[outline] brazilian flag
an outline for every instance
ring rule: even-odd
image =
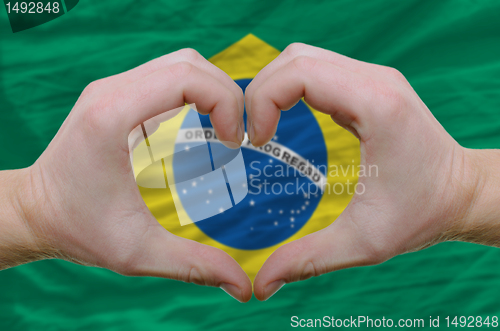
[[[446,130],[463,146],[471,148],[500,148],[500,3],[496,1],[444,0],[302,1],[95,1],[87,0],[47,23],[13,34],[7,13],[0,17],[0,170],[26,167],[34,162],[52,139],[86,85],[92,81],[124,71],[167,53],[186,47],[194,48],[231,77],[244,90],[254,76],[290,43],[298,41],[327,49],[361,60],[393,67],[401,71]],[[376,319],[423,319],[428,327],[429,320],[439,318],[440,327],[446,328],[446,317],[464,316],[500,317],[500,253],[499,249],[452,241],[419,252],[398,256],[380,265],[339,271],[302,282],[287,285],[267,302],[239,303],[220,290],[163,279],[125,277],[103,269],[85,267],[58,260],[40,261],[0,272],[0,330],[273,330],[292,329],[292,317],[317,319],[326,316],[343,319],[360,316]],[[259,182],[247,196],[232,208],[203,221],[182,226],[167,191],[138,186],[143,198],[160,224],[175,234],[223,249],[236,259],[252,280],[267,257],[279,246],[325,227],[332,223],[351,200],[352,191],[286,195],[282,192],[256,192]],[[276,134],[268,145],[258,149],[246,143],[241,148],[249,180],[266,170],[267,165],[288,165],[293,158],[312,162],[318,176],[294,176],[295,186],[316,187],[325,181],[336,183],[357,182],[356,171],[341,172],[334,179],[326,176],[325,167],[354,168],[359,164],[359,143],[352,135],[332,122],[330,117],[315,111],[302,101],[283,114]],[[292,179],[271,172],[270,185]],[[200,115],[201,126],[209,133],[212,129],[207,118]],[[186,128],[186,123],[179,121],[179,130]]]

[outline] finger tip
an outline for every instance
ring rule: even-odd
[[[233,149],[238,149],[241,145],[244,139],[244,128],[243,121],[239,121],[236,125],[221,126],[219,125],[214,126],[215,132],[215,138],[221,143],[228,148]]]
[[[260,147],[265,145],[270,139],[266,139],[266,138],[256,134],[255,131],[254,129],[252,134],[249,133],[248,137],[251,143],[254,147]]]
[[[258,290],[254,292],[256,297],[259,301],[266,301],[274,295],[285,285],[285,281],[283,279],[279,279],[270,282],[266,285],[261,285],[257,287]]]
[[[219,287],[225,292],[233,298],[240,302],[243,302],[243,297],[241,289],[237,286],[229,283],[222,283]]]
[[[265,278],[260,271],[259,272],[256,277],[253,284],[253,292],[257,300],[261,301],[265,301],[265,286],[270,282],[263,279]]]
[[[266,300],[264,290],[265,289],[261,286],[254,289],[254,294],[257,300],[261,301],[265,301]]]
[[[251,122],[247,125],[248,129],[248,138],[251,143],[254,147],[260,147],[266,145],[275,135],[277,128],[271,129],[267,127],[261,126],[259,126],[259,130],[256,129],[256,126],[254,122]]]
[[[257,276],[253,284],[253,293],[258,301],[263,301],[264,295],[263,287],[259,281]]]
[[[231,141],[221,141],[223,140],[219,141],[225,146],[228,148],[232,149],[236,149],[240,148],[241,144],[242,143]]]
[[[254,147],[261,147],[267,144],[270,140],[271,139],[263,139],[259,137],[257,138],[255,137],[252,139],[249,138],[249,139],[251,143]]]
[[[242,300],[243,302],[247,302],[251,300],[253,292],[252,283],[250,279],[246,273],[243,274],[245,274],[245,278],[244,283],[240,286],[242,294]]]
[[[252,296],[252,291],[251,287],[249,287],[247,288],[242,290],[242,301],[240,301],[245,303],[251,300]]]
[[[243,286],[243,288],[239,286],[229,283],[222,283],[220,286],[221,289],[229,295],[236,300],[241,303],[245,303],[249,301],[251,299],[252,295],[251,287],[249,286]]]

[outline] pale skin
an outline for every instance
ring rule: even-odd
[[[290,109],[302,97],[316,110],[330,115],[335,122],[351,132],[360,140],[362,165],[378,165],[378,176],[359,178],[366,188],[364,194],[354,196],[344,212],[327,228],[280,247],[268,258],[255,279],[253,291],[257,299],[266,300],[285,284],[345,268],[377,264],[403,253],[418,250],[450,239],[500,247],[500,229],[498,201],[500,195],[500,176],[497,172],[500,156],[498,150],[472,150],[461,147],[441,126],[401,74],[395,69],[357,61],[333,52],[302,44],[292,44],[277,58],[260,72],[246,89],[245,100],[248,117],[248,135],[255,146],[263,145],[274,136],[281,110]],[[243,139],[242,122],[244,98],[241,90],[229,77],[193,50],[186,49],[161,57],[129,71],[91,83],[82,94],[56,136],[34,165],[24,169],[0,172],[0,270],[44,258],[59,258],[82,264],[107,268],[124,275],[162,277],[222,288],[239,301],[246,302],[252,297],[252,284],[237,262],[221,250],[175,236],[159,225],[145,205],[135,183],[130,163],[127,138],[132,129],[149,118],[187,103],[195,103],[200,113],[209,114],[219,139],[239,145]]]

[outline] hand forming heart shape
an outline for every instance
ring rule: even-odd
[[[10,216],[14,215],[3,234],[4,250],[0,249],[3,268],[43,258],[61,258],[78,263],[108,268],[124,275],[162,277],[220,287],[241,302],[251,300],[252,284],[237,262],[221,250],[173,235],[159,225],[142,200],[132,174],[127,138],[132,129],[149,118],[187,103],[195,103],[201,113],[208,114],[220,140],[240,144],[244,136],[243,111],[246,100],[248,136],[255,146],[263,145],[274,135],[282,110],[289,109],[302,98],[318,111],[331,115],[333,120],[360,139],[362,165],[377,165],[378,176],[359,178],[366,188],[364,194],[356,194],[340,217],[327,228],[280,247],[266,261],[254,281],[254,294],[260,300],[266,300],[284,284],[344,268],[380,263],[398,254],[420,249],[445,240],[465,240],[491,244],[495,234],[479,236],[473,222],[477,219],[485,219],[483,208],[490,203],[481,199],[487,171],[474,171],[479,161],[492,157],[484,152],[463,149],[442,127],[413,90],[401,73],[394,69],[358,61],[333,52],[302,44],[293,44],[258,74],[248,87],[244,97],[240,88],[222,71],[208,62],[194,50],[186,49],[156,59],[129,71],[91,83],[84,91],[54,139],[32,167],[7,173],[0,178],[6,186],[16,183],[8,196],[16,196]]]

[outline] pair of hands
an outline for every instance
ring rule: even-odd
[[[41,258],[60,258],[83,264],[107,268],[125,275],[162,277],[222,288],[237,300],[245,302],[252,297],[252,284],[237,262],[221,250],[173,235],[160,226],[143,202],[133,177],[127,138],[132,129],[149,118],[188,103],[196,103],[199,113],[208,114],[220,140],[241,143],[244,134],[243,113],[245,99],[248,118],[247,128],[250,139],[255,146],[263,145],[274,136],[281,110],[287,110],[302,98],[315,109],[330,115],[335,122],[360,138],[361,164],[378,166],[379,176],[359,178],[366,188],[364,195],[355,195],[341,216],[327,228],[280,247],[269,257],[256,277],[253,290],[259,300],[266,300],[284,284],[344,268],[380,263],[398,254],[420,249],[444,240],[461,239],[478,194],[480,180],[474,169],[470,151],[463,148],[444,130],[401,74],[395,69],[362,62],[322,49],[301,44],[293,44],[258,74],[248,87],[244,97],[240,88],[224,73],[192,49],[184,49],[151,61],[129,71],[93,82],[85,89],[54,139],[34,165],[11,176],[20,185],[17,213],[21,219],[18,238],[29,252],[20,263]]]

